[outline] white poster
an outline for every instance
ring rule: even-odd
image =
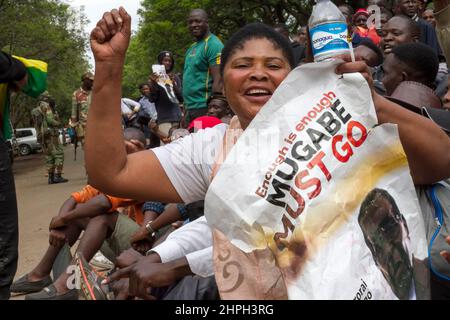
[[[304,65],[294,70],[282,84],[236,143],[212,182],[207,195],[205,213],[208,223],[221,232],[244,254],[253,254],[253,261],[267,258],[268,250],[274,261],[273,267],[263,269],[256,263],[251,267],[240,254],[220,253],[217,243],[215,260],[216,278],[223,298],[245,298],[252,279],[255,284],[261,283],[254,277],[264,278],[264,274],[271,273],[276,281],[283,281],[288,299],[421,299],[429,297],[429,277],[426,266],[427,247],[423,222],[407,162],[395,125],[376,126],[377,119],[368,84],[359,73],[340,76],[335,73],[336,61]],[[268,293],[275,286],[268,283],[266,292],[255,297],[284,296],[279,293]],[[265,255],[254,253],[266,251]]]

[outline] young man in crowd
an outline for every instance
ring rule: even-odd
[[[383,55],[379,47],[374,44],[370,39],[364,39],[360,42],[359,46],[354,49],[355,55],[355,56],[359,57],[364,61],[365,61],[368,66],[373,68],[374,67],[381,65],[383,62]]]
[[[418,23],[420,30],[420,34],[419,41],[428,45],[433,49],[438,56],[442,54],[434,28],[427,22],[422,19],[418,14],[418,8],[417,4],[415,0],[395,0],[394,2],[393,9],[396,15],[403,15],[408,17],[414,21]]]
[[[383,67],[384,72],[383,83],[386,90],[386,94],[390,96],[401,82],[406,81],[412,81],[420,83],[434,90],[434,83],[439,67],[439,63],[436,55],[432,49],[428,46],[420,43],[409,43],[399,45],[393,48],[391,54],[387,55]]]
[[[230,124],[231,118],[230,114],[231,110],[225,97],[223,96],[211,96],[208,100],[208,111],[207,115],[210,116],[215,117],[221,120],[223,123]]]
[[[274,28],[276,31],[286,37],[289,41],[291,45],[292,49],[294,53],[294,57],[296,65],[299,65],[300,63],[305,57],[306,52],[304,51],[306,50],[305,46],[295,41],[292,41],[289,34],[289,30],[286,24],[280,23],[276,25],[275,24]]]
[[[207,100],[209,96],[216,94],[222,94],[222,89],[220,71],[220,67],[221,53],[223,45],[219,38],[210,32],[207,13],[202,9],[195,9],[190,12],[188,19],[188,26],[189,30],[196,41],[187,51],[185,57],[183,80],[183,95],[186,112],[186,119],[185,123],[189,123],[196,118],[203,116],[207,113]]]
[[[11,287],[11,292],[18,293],[28,293],[25,300],[71,300],[78,299],[78,291],[74,288],[70,288],[69,280],[71,276],[69,269],[52,282],[50,275],[54,262],[60,251],[66,243],[71,246],[77,241],[82,231],[84,232],[77,249],[77,253],[81,254],[88,262],[95,254],[100,249],[108,259],[114,261],[117,256],[131,246],[130,240],[139,229],[143,225],[156,218],[156,213],[147,210],[144,217],[141,208],[143,203],[135,200],[112,197],[102,193],[88,184],[82,191],[73,193],[70,198],[65,201],[60,210],[59,215],[53,218],[50,223],[50,245],[38,265],[29,273],[16,280]],[[135,128],[128,128],[123,132],[129,154],[144,150],[145,138],[142,132]],[[136,244],[136,248],[144,252],[152,248],[141,242]],[[124,208],[123,214],[118,212],[118,208]]]
[[[409,18],[405,16],[395,16],[388,21],[382,28],[382,40],[380,44],[381,48],[385,57],[390,54],[395,47],[401,44],[418,42],[420,30],[417,24]],[[373,76],[375,89],[381,94],[385,95],[386,93],[382,81],[384,73],[384,67],[379,66],[374,69]]]

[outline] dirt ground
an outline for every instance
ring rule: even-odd
[[[73,148],[72,144],[65,147],[65,158],[64,177],[70,181],[64,184],[48,185],[45,166],[45,162],[43,154],[39,153],[24,157],[19,157],[15,159],[13,166],[15,178],[19,217],[19,258],[18,269],[16,275],[17,278],[29,271],[35,266],[46,249],[48,245],[48,229],[49,223],[52,217],[58,214],[59,209],[63,202],[69,197],[72,192],[80,190],[86,183],[86,178],[84,166],[84,156],[80,147],[77,151],[77,161],[74,161]]]

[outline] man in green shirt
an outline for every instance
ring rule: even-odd
[[[183,95],[186,112],[186,124],[189,124],[194,119],[207,114],[207,101],[210,96],[214,94],[222,95],[222,87],[220,73],[220,61],[223,44],[209,29],[207,13],[202,9],[195,9],[190,12],[188,19],[188,26],[189,30],[196,40],[186,52],[183,78]]]

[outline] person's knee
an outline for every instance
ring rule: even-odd
[[[110,224],[110,219],[108,214],[104,214],[100,215],[90,219],[89,224],[92,225],[90,224],[100,227],[105,228],[109,228]]]
[[[117,218],[117,214],[115,213],[107,213],[100,215],[90,219],[89,224],[93,224],[91,225],[96,227],[94,228],[103,229],[101,230],[106,229],[107,231],[107,237],[109,238],[114,231],[115,229]]]

